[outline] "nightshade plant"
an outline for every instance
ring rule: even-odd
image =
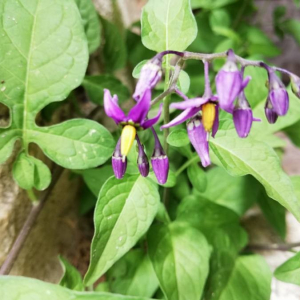
[[[242,19],[255,13],[252,1],[216,0],[149,0],[142,11],[141,22],[126,28],[111,21],[119,18],[116,1],[112,1],[113,17],[99,16],[90,0],[1,0],[0,5],[0,102],[9,109],[9,123],[0,128],[0,163],[12,157],[12,173],[16,182],[35,203],[17,240],[0,270],[1,276],[8,274],[51,190],[59,178],[53,170],[51,161],[63,168],[74,170],[71,178],[83,178],[79,212],[89,220],[88,212],[94,209],[94,236],[91,244],[89,266],[84,276],[64,258],[59,258],[64,274],[57,285],[23,277],[0,276],[0,300],[58,299],[150,300],[155,299],[178,300],[195,300],[270,299],[272,274],[263,256],[254,253],[255,246],[248,242],[248,234],[239,221],[248,209],[256,203],[279,240],[277,249],[291,250],[294,246],[284,242],[286,233],[285,213],[286,208],[300,222],[300,178],[288,176],[281,168],[280,155],[285,143],[273,133],[284,131],[300,148],[300,78],[295,74],[266,62],[266,57],[279,56],[279,50],[258,27]],[[299,285],[299,252],[275,271],[274,276],[280,280]],[[295,33],[300,21],[278,18],[278,11],[274,16],[274,26],[281,35]],[[70,120],[53,124],[64,104],[68,107]],[[90,114],[85,113],[84,105],[93,106]],[[45,190],[50,186],[37,200],[37,190]],[[125,79],[114,71],[122,69]],[[66,104],[59,103],[67,97]],[[286,87],[288,77],[291,84]]]

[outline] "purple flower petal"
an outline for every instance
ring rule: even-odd
[[[192,117],[200,111],[200,108],[196,107],[192,107],[185,110],[179,115],[170,122],[162,126],[161,129],[172,127],[180,124],[184,122],[188,119]]]
[[[117,179],[121,179],[123,178],[126,171],[127,165],[127,158],[124,159],[121,154],[121,139],[120,137],[117,144],[112,157],[112,165],[115,176]]]
[[[188,108],[199,107],[204,104],[208,102],[210,100],[207,97],[203,98],[198,97],[198,98],[189,99],[189,100],[181,102],[175,102],[170,105],[171,108],[180,109],[180,110],[184,110]]]
[[[277,114],[277,115],[281,116],[286,115],[287,112],[289,108],[289,97],[287,92],[285,88],[277,88],[279,89],[274,89],[270,91],[269,96],[271,102],[274,110]]]
[[[161,115],[163,105],[161,104],[159,108],[158,114],[153,118],[145,121],[141,123],[141,126],[145,129],[152,127],[153,125],[157,123]]]
[[[140,99],[134,107],[129,111],[128,116],[128,121],[131,120],[135,123],[142,123],[143,121],[146,117],[150,108],[151,96],[151,91],[150,89],[146,89],[144,93]]]
[[[217,105],[215,106],[216,112],[215,119],[213,124],[212,131],[212,137],[214,138],[219,128],[219,106]]]
[[[189,138],[194,148],[198,154],[201,160],[203,167],[210,165],[209,149],[208,140],[208,134],[205,130],[203,125],[202,125],[200,117],[197,116],[187,123],[187,130]]]
[[[121,122],[125,119],[126,119],[126,116],[118,104],[118,98],[115,94],[114,97],[112,97],[110,92],[108,89],[104,89],[104,108],[106,115],[113,119],[117,124]]]
[[[240,138],[246,138],[248,135],[251,129],[253,120],[253,114],[251,109],[250,107],[245,109],[239,108],[235,109],[233,112],[233,119],[236,130]]]

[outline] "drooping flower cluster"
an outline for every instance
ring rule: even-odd
[[[209,146],[208,142],[210,133],[214,138],[219,128],[219,110],[221,109],[232,115],[235,128],[239,137],[245,138],[249,135],[253,121],[261,121],[253,117],[253,113],[244,91],[251,78],[249,77],[244,78],[244,70],[247,65],[251,65],[264,68],[268,74],[268,87],[269,91],[265,106],[265,113],[268,123],[274,124],[279,116],[283,116],[287,113],[289,106],[289,97],[284,85],[275,72],[277,70],[288,73],[291,79],[292,91],[300,99],[300,78],[285,70],[269,66],[262,62],[248,63],[234,54],[231,49],[227,53],[227,61],[215,77],[217,96],[212,93],[209,76],[209,61],[204,58],[205,88],[203,96],[190,99],[177,88],[173,90],[185,101],[173,103],[169,107],[183,111],[171,121],[160,128],[164,129],[172,127],[187,121],[187,132],[192,145],[198,154],[204,167],[210,165]],[[161,112],[161,106],[157,116],[149,121],[147,117],[151,104],[151,92],[160,80],[162,76],[162,62],[164,54],[173,53],[185,59],[185,52],[166,51],[158,54],[151,60],[143,66],[133,97],[137,103],[129,112],[127,117],[118,105],[118,100],[116,94],[112,97],[109,91],[105,89],[104,98],[104,107],[107,115],[112,118],[123,127],[121,137],[118,142],[112,160],[114,172],[117,178],[122,178],[126,170],[127,156],[135,139],[137,140],[138,150],[138,167],[142,176],[147,176],[149,172],[149,162],[143,147],[136,133],[137,130],[151,128],[155,141],[155,148],[151,160],[153,170],[159,182],[163,184],[167,179],[169,167],[169,161],[152,126],[158,122]]]
[[[131,109],[127,115],[123,111],[118,104],[118,99],[117,95],[111,96],[110,90],[104,89],[104,108],[107,115],[115,121],[118,125],[122,126],[122,131],[120,139],[119,139],[112,157],[112,164],[115,176],[119,179],[123,178],[126,171],[127,163],[127,157],[132,147],[134,140],[137,140],[138,150],[138,157],[137,162],[139,171],[142,176],[147,177],[149,173],[149,161],[147,156],[137,134],[137,131],[151,128],[155,139],[155,145],[152,157],[151,158],[152,168],[156,176],[159,183],[163,184],[167,181],[169,168],[169,163],[167,158],[156,133],[153,127],[158,121],[160,117],[162,109],[162,105],[160,106],[158,114],[152,119],[146,119],[150,108],[152,89],[158,82],[162,75],[161,66],[162,60],[156,57],[142,67],[141,77],[137,85],[133,97],[137,102]]]

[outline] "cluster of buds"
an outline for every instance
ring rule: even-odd
[[[163,125],[161,129],[169,128],[187,121],[187,132],[192,145],[198,154],[204,167],[210,165],[209,148],[208,142],[210,134],[215,137],[219,127],[219,109],[223,110],[232,115],[235,128],[239,137],[245,138],[249,135],[253,121],[261,121],[255,118],[244,91],[251,78],[249,77],[244,78],[244,69],[249,65],[265,68],[268,75],[268,87],[269,91],[265,106],[265,114],[269,123],[274,124],[278,117],[286,115],[289,107],[289,97],[285,87],[274,71],[280,71],[288,74],[291,80],[292,90],[296,96],[300,99],[300,78],[286,70],[268,66],[262,62],[248,61],[237,56],[232,50],[226,51],[227,61],[215,77],[217,95],[212,94],[209,76],[209,61],[214,58],[206,59],[208,55],[198,54],[203,57],[205,80],[205,88],[203,97],[189,98],[176,88],[173,90],[185,101],[173,103],[169,107],[183,111],[168,123]],[[152,126],[158,122],[161,112],[161,105],[158,114],[155,118],[148,120],[147,115],[151,106],[151,92],[160,80],[162,76],[162,64],[163,56],[167,54],[175,54],[183,59],[194,58],[198,55],[187,52],[165,51],[158,54],[151,60],[143,66],[133,97],[137,103],[126,116],[117,103],[117,96],[111,97],[110,92],[105,89],[104,96],[104,107],[107,115],[114,119],[116,123],[122,126],[122,133],[115,150],[112,161],[114,171],[116,178],[122,178],[126,170],[127,156],[135,138],[138,146],[138,167],[142,176],[147,176],[149,172],[149,162],[143,146],[136,134],[137,130],[151,128],[155,141],[155,146],[151,160],[152,168],[159,183],[164,184],[168,178],[169,161]]]

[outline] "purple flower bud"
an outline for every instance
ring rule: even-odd
[[[126,171],[127,165],[127,157],[122,157],[121,152],[121,138],[120,138],[117,144],[112,157],[112,165],[115,176],[117,179],[121,179],[123,178]]]
[[[269,98],[268,97],[265,107],[265,114],[267,119],[270,124],[272,124],[276,123],[276,122],[278,118],[278,114],[277,114],[272,106],[272,105]]]
[[[253,114],[249,104],[245,96],[244,91],[242,91],[239,96],[236,107],[234,108],[233,115],[233,119],[236,130],[239,136],[239,137],[243,138],[247,137],[251,129],[253,120]]]
[[[140,97],[143,95],[145,90],[148,89],[153,89],[160,80],[162,76],[162,69],[161,71],[162,63],[162,56],[157,55],[151,60],[144,65],[141,70],[140,77],[137,83],[135,91],[133,95],[133,98],[137,101],[139,101]]]
[[[216,82],[216,87],[219,100],[219,104],[222,109],[228,112],[232,113],[234,106],[233,104],[235,99],[241,91],[243,87],[243,81],[242,74],[238,67],[236,63],[236,59],[233,51],[229,49],[228,54],[228,58],[226,63],[218,73],[215,80]]]
[[[293,74],[292,73],[290,77],[291,81],[291,87],[294,94],[300,99],[300,78],[297,76]]]
[[[156,133],[152,126],[152,130],[155,140],[155,145],[153,153],[151,158],[151,162],[154,173],[157,179],[160,184],[165,184],[167,180],[169,171],[169,162],[168,158],[165,153],[158,138]]]
[[[210,165],[209,149],[208,140],[208,133],[206,132],[201,120],[200,116],[195,116],[188,122],[187,123],[187,130],[189,138],[194,148],[198,154],[201,160],[203,167]]]
[[[138,158],[137,160],[138,166],[140,173],[143,177],[147,177],[149,173],[149,163],[148,158],[144,150],[144,148],[140,142],[140,141],[137,135],[136,138],[138,146]]]
[[[269,84],[269,98],[273,108],[277,115],[282,116],[286,114],[288,110],[289,106],[289,97],[284,85],[282,82],[271,68],[268,68]]]

